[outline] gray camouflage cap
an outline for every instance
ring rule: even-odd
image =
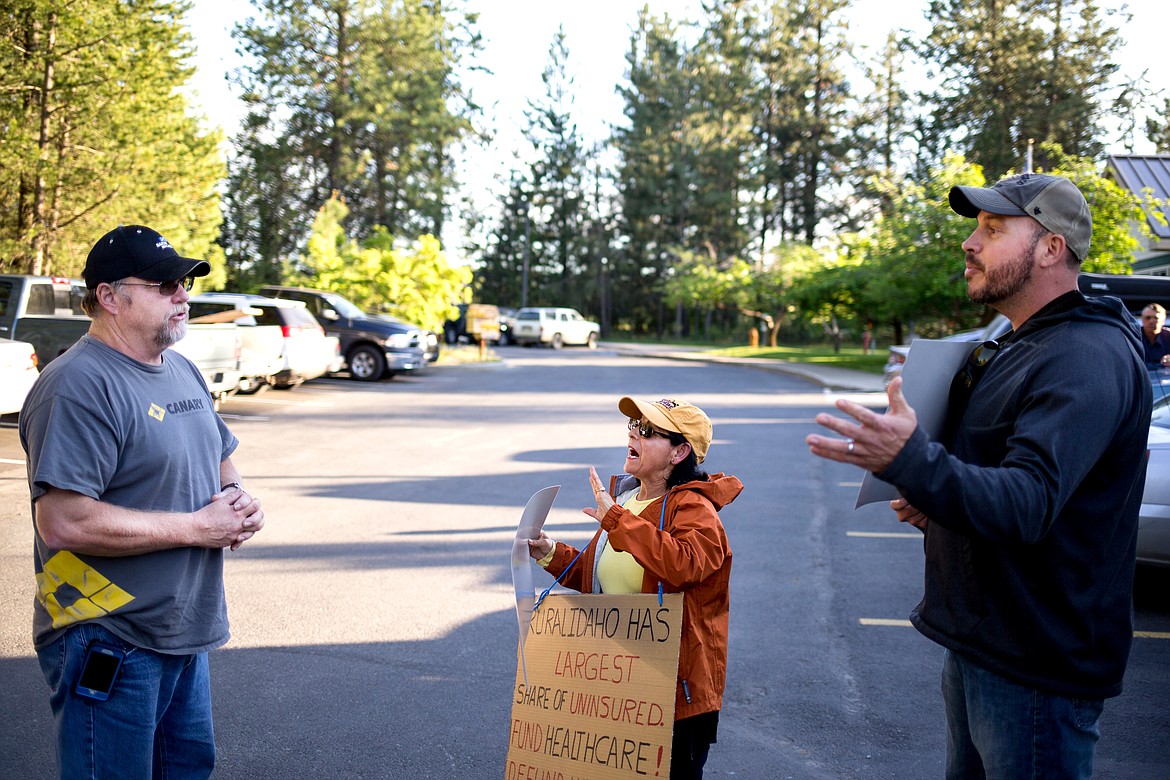
[[[1049,231],[1064,237],[1067,245],[1079,261],[1084,261],[1090,247],[1092,232],[1092,217],[1085,198],[1076,185],[1066,178],[1044,174],[1026,173],[1002,179],[990,188],[963,186],[952,186],[948,198],[951,208],[962,216],[976,218],[981,211],[1004,216],[1028,216],[1033,218]]]

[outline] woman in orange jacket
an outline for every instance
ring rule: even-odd
[[[599,530],[582,553],[543,534],[529,542],[530,554],[565,586],[586,593],[642,593],[683,592],[684,599],[670,779],[700,780],[711,743],[715,742],[726,676],[731,548],[717,512],[741,492],[743,485],[736,477],[705,473],[697,467],[704,461],[712,438],[712,424],[700,408],[676,398],[651,402],[623,396],[617,408],[629,418],[625,475],[612,477],[608,493],[592,467],[589,476],[598,507],[583,510],[601,524]]]

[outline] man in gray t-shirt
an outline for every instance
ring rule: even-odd
[[[206,651],[225,643],[229,635],[222,575],[223,548],[236,549],[264,525],[261,503],[242,489],[231,455],[239,443],[220,418],[197,368],[169,347],[186,335],[187,292],[194,277],[208,274],[208,263],[181,257],[159,233],[141,226],[123,226],[104,235],[90,252],[84,273],[88,292],[82,306],[93,319],[89,334],[44,369],[20,413],[20,436],[26,451],[35,535],[34,645],[51,691],[60,776],[210,776],[215,755]]]

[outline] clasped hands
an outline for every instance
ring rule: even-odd
[[[234,552],[264,526],[264,513],[259,500],[239,487],[232,487],[213,496],[211,506],[214,510],[221,508],[230,510],[231,514],[230,518],[222,518],[227,524],[225,528],[225,540],[230,540],[226,545]]]

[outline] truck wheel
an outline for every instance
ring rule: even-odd
[[[368,345],[361,345],[352,350],[347,359],[351,376],[355,379],[361,381],[378,381],[385,370],[385,358],[379,349]]]
[[[563,339],[562,334],[558,333],[554,333],[552,337],[550,344],[551,348],[557,350],[561,349],[563,346]]]
[[[591,332],[588,337],[586,346],[590,349],[596,349],[598,340],[597,334]]]

